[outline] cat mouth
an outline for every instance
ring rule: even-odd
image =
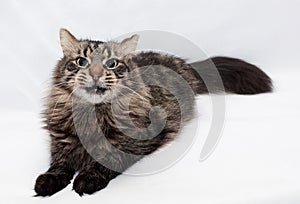
[[[87,93],[94,94],[102,95],[103,94],[109,89],[105,87],[93,86],[91,87],[85,87],[84,89]]]

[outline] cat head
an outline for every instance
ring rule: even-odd
[[[64,89],[70,93],[68,94],[73,94],[82,99],[92,103],[105,103],[111,99],[115,88],[118,84],[121,84],[123,78],[129,73],[131,68],[126,65],[124,61],[125,57],[136,50],[137,44],[139,37],[138,35],[134,35],[119,42],[110,41],[106,42],[87,40],[80,40],[76,38],[66,29],[60,29],[60,43],[64,56],[58,64],[54,79],[54,85]]]

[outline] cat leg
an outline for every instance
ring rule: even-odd
[[[42,174],[37,178],[34,190],[37,193],[36,196],[50,196],[66,187],[70,182],[75,174],[75,170],[69,167],[67,163],[63,161],[53,161],[50,167],[46,173]]]
[[[103,166],[99,163],[95,161],[93,161],[81,170],[75,179],[73,184],[73,188],[77,194],[78,193],[81,197],[84,194],[91,194],[104,188],[108,185],[109,181],[116,177],[117,176],[122,173],[111,170]]]

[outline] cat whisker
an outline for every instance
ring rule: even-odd
[[[138,82],[134,81],[124,80],[122,78],[122,82],[127,83],[125,82],[131,83],[137,85],[142,85],[142,87],[147,86],[142,82]]]
[[[140,74],[140,72],[137,73],[132,76],[129,77],[127,75],[125,78],[127,77],[129,78],[125,79],[127,80],[133,79],[140,76],[146,72],[151,66],[147,66],[148,67],[144,69],[146,70],[143,70]],[[144,67],[146,67],[144,66],[142,67],[138,67],[139,70]],[[130,72],[131,74],[133,73],[131,72]],[[124,79],[122,79],[122,80],[126,80]]]
[[[126,96],[120,89],[118,90],[121,95],[126,97]],[[116,93],[117,92],[114,92],[114,96],[117,96]],[[116,97],[117,99],[119,98],[117,97]],[[117,101],[119,101],[118,99]]]
[[[141,95],[139,93],[128,87],[120,84],[116,85],[119,86],[120,86],[129,90],[133,93],[137,95],[142,99],[146,101],[147,101],[147,99]]]
[[[67,99],[65,100],[68,101],[69,101],[70,98],[75,91],[78,90],[79,87],[76,87],[69,95]]]
[[[73,81],[64,82],[56,84],[53,84],[53,86],[58,88],[62,88],[62,86],[60,85],[67,84],[71,84],[75,82],[76,81],[71,80]]]
[[[79,75],[78,78],[88,79],[87,78],[87,76],[85,75]]]
[[[78,76],[80,77],[77,77],[77,81],[78,80],[84,81],[88,79],[87,78],[82,76]]]
[[[112,78],[113,79],[106,79],[105,82],[118,82],[120,80],[116,79]]]
[[[58,103],[59,103],[62,97],[64,97],[64,95],[60,96],[56,103],[55,104],[55,105],[52,112],[51,117],[50,123],[51,122],[55,111]]]
[[[62,83],[54,84],[55,85],[66,84],[71,83],[76,81],[74,80],[69,80],[71,81],[60,82]]]
[[[65,97],[65,95],[61,95],[63,96],[60,96],[56,103],[54,107],[51,115],[51,119],[50,122],[51,122],[55,111],[56,111],[57,104],[60,102],[61,102],[61,98],[64,97]],[[70,97],[78,88],[79,87],[76,88],[70,93],[65,101],[65,105],[64,108],[65,108]]]

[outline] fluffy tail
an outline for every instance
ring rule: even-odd
[[[223,90],[223,89],[216,79],[216,70],[211,66],[215,66],[223,82],[223,85],[226,92],[240,94],[257,94],[261,93],[272,92],[272,81],[269,76],[265,74],[262,70],[255,66],[239,59],[230,58],[226,57],[216,57],[203,61],[199,62],[195,62],[191,64],[196,71],[201,74],[198,75],[199,79],[199,84],[198,88],[194,91],[198,94],[208,93],[207,87],[209,87],[209,91],[216,92]]]

